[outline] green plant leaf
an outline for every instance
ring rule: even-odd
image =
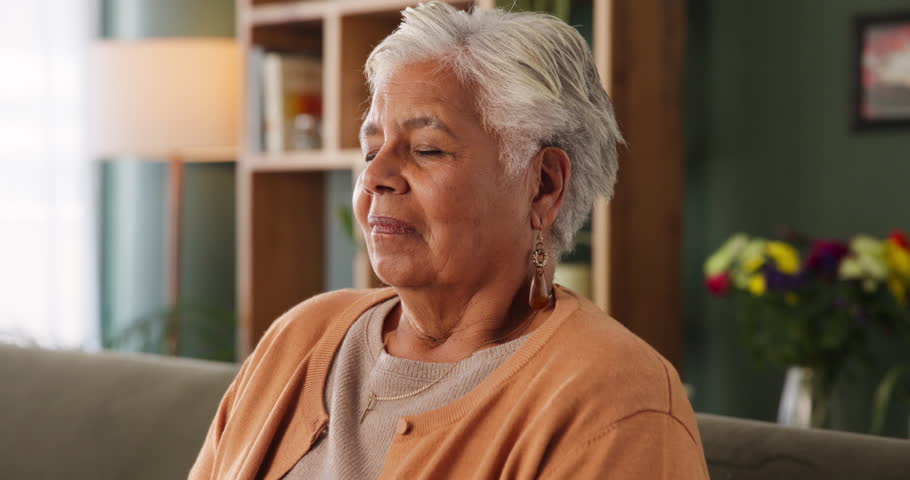
[[[365,246],[362,239],[357,237],[355,234],[355,222],[353,208],[347,205],[341,205],[336,210],[336,216],[340,223],[345,233],[348,237],[361,251],[365,250]]]
[[[898,364],[887,371],[876,390],[874,395],[870,433],[877,435],[881,434],[890,406],[893,396],[902,377],[910,368],[910,364]]]

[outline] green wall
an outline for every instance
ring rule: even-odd
[[[775,418],[782,377],[781,372],[757,369],[743,352],[730,305],[708,297],[704,290],[701,270],[702,260],[733,232],[742,231],[759,235],[776,235],[787,225],[816,237],[848,237],[860,231],[882,236],[895,227],[910,231],[910,218],[907,183],[910,178],[910,129],[856,133],[850,130],[852,26],[854,15],[910,9],[907,0],[777,0],[759,1],[689,0],[687,140],[684,224],[684,277],[687,350],[685,378],[696,386],[696,410],[771,420]],[[836,427],[855,430],[867,429],[869,396],[875,375],[841,382],[842,401],[834,420]],[[889,434],[906,435],[907,416],[892,415]],[[908,360],[907,353],[888,352],[886,356]]]
[[[233,37],[235,33],[235,13],[233,0],[101,0],[102,36],[124,39],[133,39],[155,37],[198,36]]]
[[[103,334],[109,336],[145,320],[159,318],[166,308],[166,284],[165,211],[166,168],[160,159],[119,158],[102,162],[100,169],[100,195],[101,321]],[[233,163],[187,164],[185,172],[184,218],[181,245],[183,255],[181,301],[192,308],[185,315],[185,324],[192,328],[211,322],[233,323],[235,304],[235,168]],[[230,37],[234,35],[234,2],[230,0],[102,0],[101,5],[100,37],[122,39],[179,36],[211,36]],[[226,327],[205,332],[205,336],[223,344],[215,348],[197,341],[186,341],[191,355],[223,359],[232,359],[233,340],[224,338],[224,332],[233,333],[232,323]],[[155,351],[155,346],[135,341],[120,347]]]
[[[326,290],[334,290],[353,287],[354,261],[358,248],[345,230],[339,217],[338,210],[342,208],[350,208],[352,204],[353,188],[354,180],[350,171],[330,171],[325,174],[326,189],[324,218],[328,227],[324,231],[324,241],[328,248],[324,266],[324,282]]]
[[[119,159],[102,163],[99,170],[100,216],[101,231],[99,236],[101,333],[106,338],[115,335],[119,337],[122,330],[140,319],[165,309],[166,300],[164,236],[164,167],[159,164],[143,163],[134,159]],[[111,345],[109,339],[102,342],[106,347]]]

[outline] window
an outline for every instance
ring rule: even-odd
[[[0,339],[58,347],[95,347],[97,343],[97,303],[93,173],[92,162],[85,150],[83,84],[87,47],[93,33],[95,9],[94,0],[33,0],[28,2],[0,0],[0,107]]]

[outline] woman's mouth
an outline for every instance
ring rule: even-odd
[[[402,220],[391,217],[370,215],[368,218],[368,223],[371,228],[371,233],[374,234],[403,235],[416,233],[414,226]]]

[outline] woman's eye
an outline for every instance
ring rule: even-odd
[[[377,153],[375,152],[371,152],[367,154],[366,153],[365,160],[366,162],[370,162],[371,161],[376,157]]]

